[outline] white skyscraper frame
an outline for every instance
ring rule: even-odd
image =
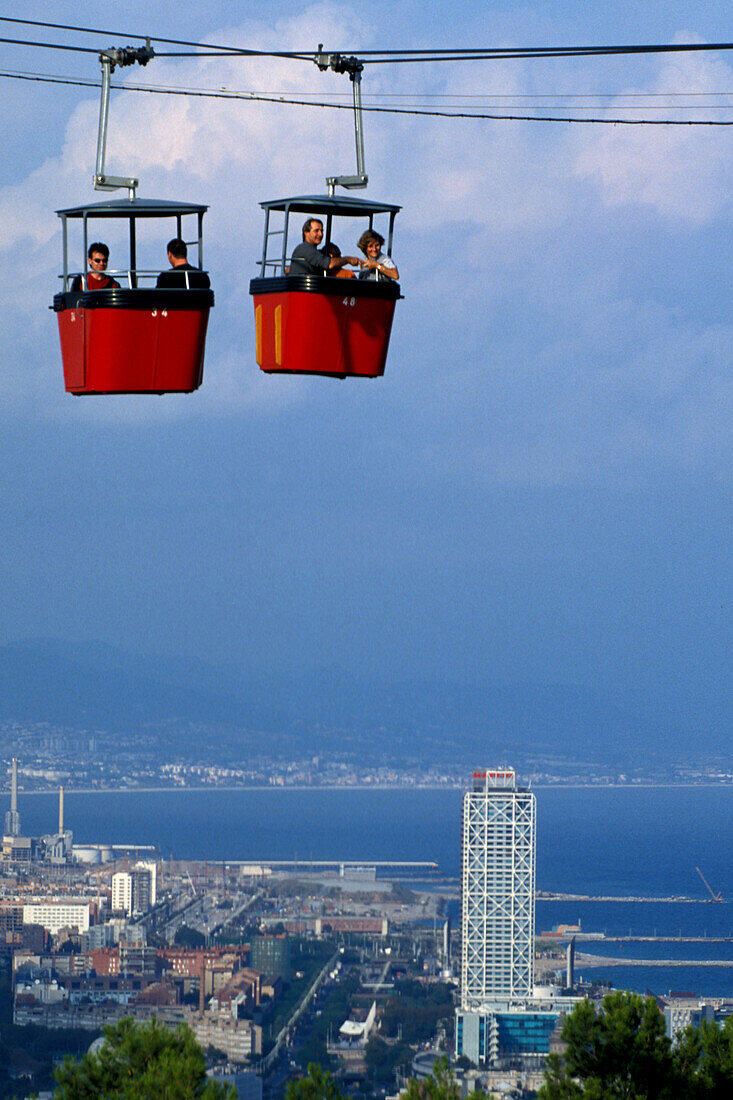
[[[525,1002],[534,995],[534,914],[536,835],[536,799],[529,790],[516,788],[515,772],[510,769],[474,772],[472,789],[464,794],[462,852],[462,933],[461,1008],[469,1011],[503,1004],[509,1006]]]

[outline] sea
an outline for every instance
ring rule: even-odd
[[[684,991],[706,996],[733,996],[733,815],[733,786],[537,787],[537,890],[541,893],[580,895],[604,900],[537,900],[536,923],[538,932],[566,922],[610,937],[603,942],[578,945],[579,950],[604,957],[655,961],[667,965],[577,967],[582,976],[640,992]],[[200,860],[276,860],[435,861],[454,894],[460,870],[461,790],[444,788],[291,788],[65,792],[65,826],[73,830],[75,843],[153,844],[164,858]],[[56,831],[59,806],[55,794],[21,794],[19,802],[25,836]],[[664,942],[624,942],[626,937],[671,937]],[[673,942],[684,937],[699,938],[700,942]],[[449,908],[458,914],[457,900]]]

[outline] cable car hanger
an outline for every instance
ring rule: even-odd
[[[345,57],[339,53],[323,53],[323,44],[319,42],[318,51],[313,61],[321,71],[331,70],[337,73],[348,73],[352,86],[357,168],[357,176],[326,177],[329,197],[333,197],[336,185],[348,189],[356,189],[365,188],[369,182],[365,169],[362,106],[361,93],[361,75],[364,67],[363,62],[354,56]]]
[[[123,67],[138,64],[145,66],[155,55],[149,36],[144,47],[112,48],[101,52],[99,56],[102,69],[102,79],[97,147],[96,168],[93,180],[94,190],[111,191],[128,187],[129,197],[133,201],[139,182],[138,178],[111,176],[106,175],[104,168],[105,163],[111,75],[117,65]]]

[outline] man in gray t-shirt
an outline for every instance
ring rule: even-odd
[[[303,241],[294,249],[289,270],[289,275],[322,275],[326,273],[333,274],[346,265],[360,266],[361,262],[357,257],[345,256],[330,256],[319,250],[323,239],[323,223],[317,218],[308,218],[303,227]]]

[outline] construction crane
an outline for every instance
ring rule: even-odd
[[[720,893],[716,894],[708,883],[699,867],[695,867],[696,870],[711,896],[712,901],[715,902],[722,903],[723,899]]]

